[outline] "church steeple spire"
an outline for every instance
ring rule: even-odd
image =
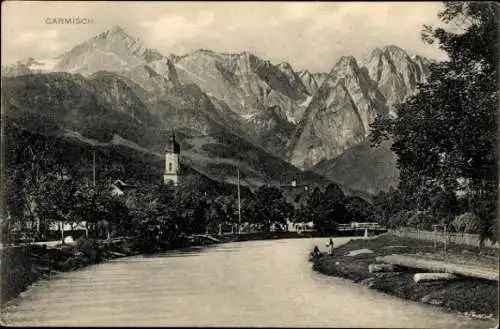
[[[165,148],[165,152],[180,153],[180,146],[176,140],[175,133],[173,129],[172,132],[172,133],[169,139],[169,141]]]
[[[172,128],[172,134],[169,139],[169,141],[165,148],[165,163],[164,184],[172,184],[176,187],[179,183],[181,171],[180,173],[180,163],[179,159],[180,153],[180,146],[175,137],[175,133]]]

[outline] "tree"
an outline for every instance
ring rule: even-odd
[[[253,194],[248,197],[241,200],[241,212],[242,222],[247,223],[251,226],[250,227],[254,226],[259,223],[258,216],[256,212],[256,202],[255,202]]]
[[[8,212],[8,221],[6,231],[10,232],[16,227],[26,233],[31,232],[37,227],[44,235],[53,219],[40,213],[39,205],[42,200],[47,198],[47,194],[43,191],[47,190],[47,184],[54,185],[54,179],[71,176],[67,165],[54,156],[54,145],[47,141],[27,132],[9,126],[6,132],[9,137],[7,145],[6,168],[6,204]]]
[[[419,210],[415,211],[409,216],[407,224],[412,227],[419,229],[426,230],[431,230],[434,219],[431,214],[427,211],[417,211]]]
[[[319,187],[315,188],[308,198],[305,207],[303,207],[302,213],[311,221],[313,221],[316,230],[326,234],[335,229],[338,223],[344,223],[351,219],[347,216],[346,205],[346,197],[338,185],[334,184],[329,184],[323,193]]]
[[[402,194],[399,190],[391,188],[388,192],[381,191],[378,195],[374,197],[373,204],[373,214],[375,219],[378,223],[392,227],[397,223],[402,225],[406,224],[406,219],[405,215],[407,211],[404,202]],[[395,218],[392,217],[398,214]],[[403,217],[405,220],[402,220]]]
[[[394,229],[408,226],[409,218],[416,212],[414,211],[409,211],[405,209],[401,209],[392,214],[389,215],[383,222],[388,228],[392,228]]]
[[[441,49],[447,52],[450,60],[430,65],[430,76],[427,83],[420,86],[418,93],[396,107],[397,118],[378,117],[372,125],[371,141],[376,145],[385,138],[393,141],[392,149],[398,157],[402,193],[410,198],[417,196],[415,208],[424,211],[430,205],[428,200],[419,198],[427,194],[426,189],[434,190],[438,187],[447,190],[455,191],[459,181],[465,181],[468,189],[475,199],[483,200],[497,194],[497,131],[496,127],[498,98],[497,78],[498,74],[497,62],[498,56],[498,4],[491,2],[444,2],[445,9],[438,15],[444,23],[454,23],[463,30],[459,32],[450,32],[442,28],[424,27],[423,40],[429,43],[437,43]],[[491,215],[496,212],[496,202],[485,202],[486,211],[479,215],[484,223],[485,236],[495,220]]]
[[[257,221],[263,225],[266,231],[270,231],[273,224],[279,227],[286,225],[288,217],[289,219],[293,212],[293,207],[286,199],[282,193],[277,187],[271,186],[262,186],[255,192],[255,213]]]
[[[218,231],[220,225],[228,224],[232,225],[238,220],[236,200],[234,196],[228,195],[219,195],[211,202],[211,214],[210,218],[212,229]]]
[[[78,222],[80,218],[80,213],[77,205],[79,201],[78,194],[78,186],[74,180],[67,178],[55,176],[44,184],[40,192],[41,197],[38,199],[39,205],[39,213],[42,218],[49,218],[54,222],[58,222],[62,227],[66,224],[73,224]],[[64,242],[64,236],[61,237],[63,244]]]
[[[109,204],[109,221],[112,226],[112,228],[117,235],[127,234],[131,228],[131,224],[130,220],[129,211],[124,202],[116,197],[111,197]]]
[[[207,220],[206,211],[208,204],[205,196],[195,189],[189,188],[182,188],[176,190],[174,197],[174,206],[178,211],[180,221],[177,222],[179,229],[183,234],[204,233],[208,224]]]
[[[430,209],[434,217],[438,220],[440,224],[448,224],[452,221],[454,216],[458,213],[458,201],[456,196],[454,192],[449,190],[441,190],[436,194],[432,197]]]
[[[368,202],[359,197],[354,196],[346,198],[346,212],[348,217],[351,221],[362,222],[371,221],[374,219],[372,205]]]
[[[137,239],[140,249],[146,252],[153,252],[157,250],[162,246],[176,244],[182,229],[184,229],[184,220],[180,215],[179,207],[176,204],[175,194],[172,187],[164,186],[151,186],[143,185],[129,195],[126,202],[128,206],[132,232]]]

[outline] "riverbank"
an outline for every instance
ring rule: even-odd
[[[31,244],[20,246],[10,246],[1,248],[1,279],[0,283],[1,295],[0,301],[2,305],[15,298],[31,285],[41,279],[46,279],[60,272],[66,272],[75,270],[112,259],[129,256],[161,253],[170,250],[193,248],[223,243],[256,240],[284,239],[297,238],[307,238],[317,233],[309,232],[300,233],[294,232],[256,232],[245,234],[232,234],[219,236],[215,239],[201,235],[190,238],[186,237],[178,239],[175,243],[150,243],[127,237],[116,238],[109,240],[80,239],[71,244],[48,247],[42,244]]]
[[[34,283],[41,279],[46,279],[60,272],[73,271],[91,265],[100,263],[112,259],[143,254],[149,254],[172,250],[212,244],[214,243],[206,240],[192,241],[186,238],[178,241],[174,244],[162,243],[148,244],[129,237],[123,237],[107,240],[81,239],[72,244],[58,245],[54,247],[48,247],[42,244],[30,244],[19,246],[12,246],[1,248],[1,279],[0,283],[1,295],[0,301],[2,306],[16,297]]]
[[[494,249],[487,249],[480,252],[477,247],[458,245],[448,245],[446,256],[441,252],[442,246],[437,250],[431,242],[385,234],[380,236],[368,239],[355,239],[335,249],[335,255],[320,257],[314,263],[313,268],[317,271],[328,275],[337,276],[349,279],[373,289],[398,297],[440,307],[448,311],[459,312],[468,316],[485,319],[490,318],[498,319],[498,281],[492,281],[460,276],[456,280],[444,281],[415,282],[414,275],[426,271],[419,269],[396,266],[393,271],[379,272],[370,272],[369,268],[370,264],[377,264],[377,258],[393,254],[411,254],[430,259],[445,259],[456,260],[464,264],[492,267],[496,267],[498,263],[498,251]]]

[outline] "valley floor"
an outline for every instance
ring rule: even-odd
[[[438,306],[450,311],[459,312],[471,317],[484,318],[498,318],[498,249],[486,249],[481,251],[475,247],[459,245],[450,245],[445,255],[441,246],[436,249],[432,243],[388,234],[384,234],[373,238],[352,240],[347,243],[336,248],[334,255],[320,257],[314,260],[313,268],[317,271],[329,275],[343,277],[365,285],[372,289],[406,299],[432,305]],[[425,270],[427,262],[437,260],[457,268],[456,274],[460,273],[460,267],[474,268],[479,272],[496,272],[496,281],[458,275],[457,279],[448,281],[432,281],[415,283],[414,274],[429,272]],[[408,267],[398,266],[392,271],[370,273],[368,265],[380,263],[381,257],[394,254],[410,256],[419,260],[418,266]]]

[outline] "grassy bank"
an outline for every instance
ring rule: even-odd
[[[385,234],[371,239],[362,239],[352,240],[336,249],[334,256],[325,256],[316,260],[313,266],[315,270],[328,275],[343,277],[365,285],[373,289],[402,298],[441,307],[450,311],[461,312],[474,317],[485,318],[498,317],[498,282],[464,277],[460,277],[456,280],[448,281],[438,281],[416,284],[413,278],[415,273],[422,273],[422,270],[400,267],[391,272],[370,273],[368,265],[377,263],[375,257],[393,254],[413,254],[436,259],[444,257],[441,250],[434,248],[433,243],[409,238],[399,237],[389,234]],[[468,246],[452,245],[447,248],[447,259],[457,259],[464,263],[474,264],[486,266],[495,266],[498,262],[498,250],[485,250],[480,252],[478,248]],[[353,256],[347,256],[348,254],[363,249],[369,249],[372,253],[363,253]]]

